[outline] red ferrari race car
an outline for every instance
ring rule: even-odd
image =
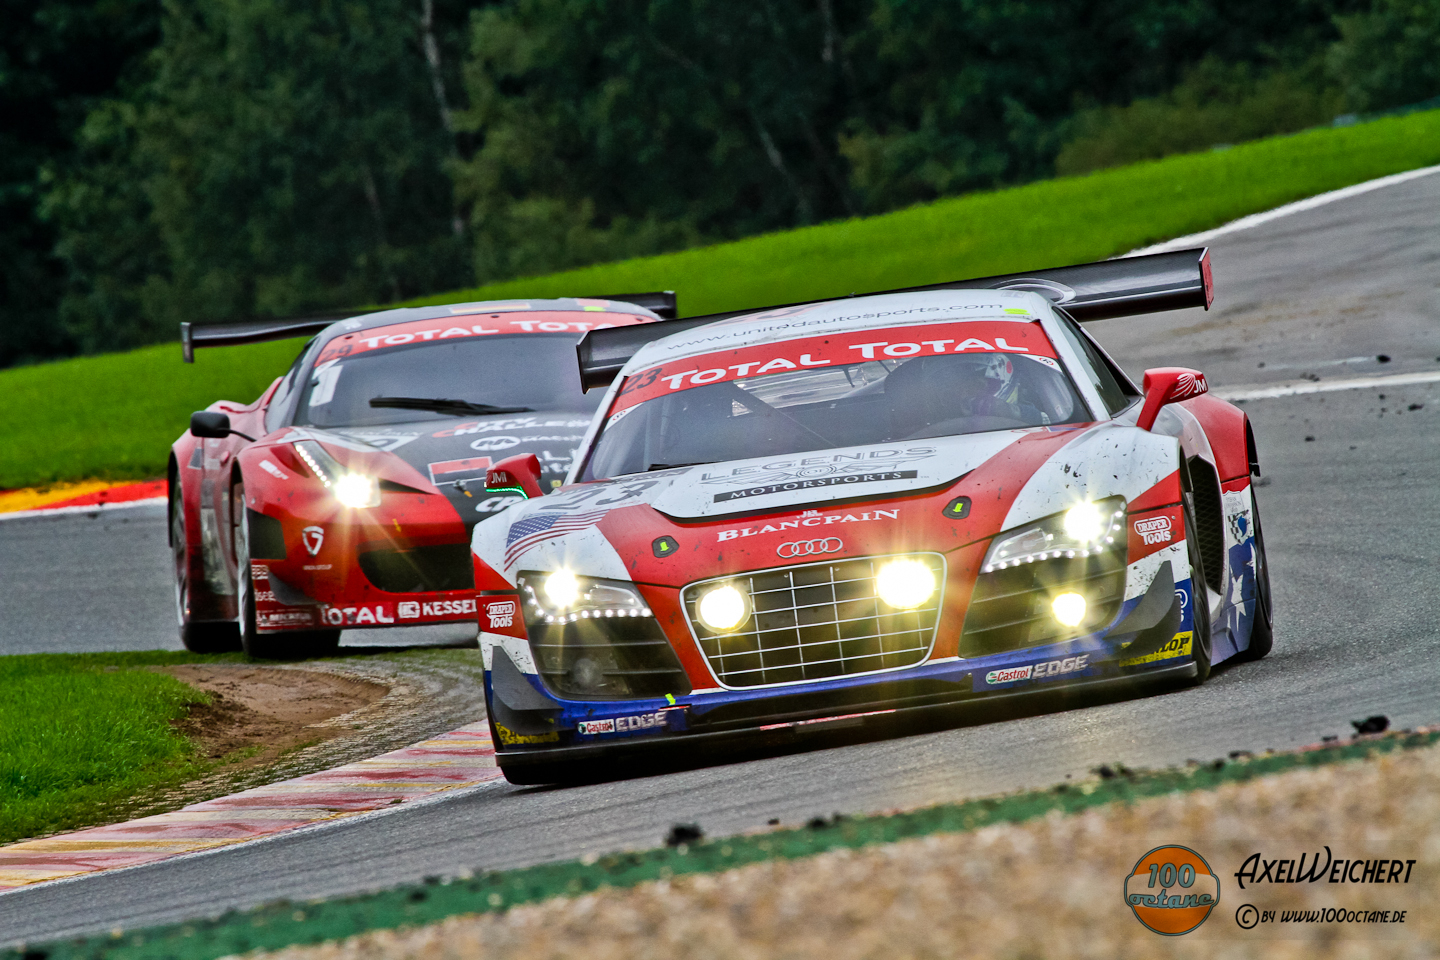
[[[468,544],[472,526],[519,495],[483,490],[491,460],[522,452],[535,456],[544,482],[559,485],[600,397],[582,393],[575,365],[576,340],[587,331],[652,322],[674,314],[673,294],[648,294],[625,298],[485,302],[390,310],[338,321],[282,321],[181,328],[187,363],[195,348],[315,334],[288,371],[250,405],[221,401],[192,416],[190,428],[173,446],[169,466],[169,540],[173,551],[179,632],[187,649],[206,652],[242,648],[252,656],[273,658],[324,654],[337,646],[342,629],[474,623],[476,606]]]
[[[532,498],[476,525],[473,539],[489,712],[504,775],[520,783],[567,779],[611,757],[662,748],[693,751],[729,737],[788,737],[981,699],[1163,679],[1199,683],[1221,659],[1263,657],[1271,644],[1268,570],[1251,481],[1260,467],[1244,411],[1210,395],[1201,372],[1177,368],[1150,369],[1138,389],[1077,321],[1211,304],[1206,251],[1193,250],[731,315],[590,332],[579,347],[586,386],[612,382],[564,485],[551,492],[536,460],[515,458],[492,469],[491,484],[524,487]]]

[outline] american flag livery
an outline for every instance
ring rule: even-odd
[[[519,556],[540,542],[578,531],[596,525],[609,511],[601,510],[592,512],[567,516],[559,513],[553,513],[531,516],[512,524],[507,535],[505,561],[507,567],[513,564]]]

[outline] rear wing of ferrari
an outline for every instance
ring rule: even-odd
[[[181,342],[184,362],[194,363],[194,350],[199,348],[240,345],[318,334],[335,322],[358,315],[352,311],[348,312],[227,324],[208,324],[198,325],[187,322],[180,323]],[[649,310],[665,320],[672,320],[678,316],[678,301],[674,290],[645,293],[601,296],[586,299],[608,300],[636,305]]]
[[[873,295],[961,289],[1016,289],[1038,292],[1082,322],[1194,307],[1211,307],[1213,295],[1208,247],[1118,259],[1071,266],[882,291]],[[585,390],[610,383],[629,359],[647,343],[710,323],[759,312],[833,301],[835,297],[798,303],[747,309],[647,324],[590,331],[577,346],[581,382]]]

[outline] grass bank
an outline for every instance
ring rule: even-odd
[[[204,772],[189,742],[173,729],[170,722],[184,717],[190,704],[209,702],[209,695],[146,667],[217,659],[184,654],[150,652],[76,655],[44,654],[0,657],[0,831],[0,843],[106,821],[117,808]]]
[[[416,305],[482,299],[676,289],[683,312],[690,315],[1101,259],[1313,195],[1393,173],[1440,163],[1440,110],[1345,127],[1318,130],[988,193],[968,195],[883,215],[761,236],[717,246],[609,264],[424,298]],[[91,477],[138,478],[163,474],[169,444],[185,427],[189,413],[221,398],[251,401],[287,366],[299,344],[285,343],[202,351],[192,368],[180,363],[178,345],[169,345],[0,372],[0,421],[8,425],[0,452],[0,489]]]

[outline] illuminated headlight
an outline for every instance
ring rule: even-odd
[[[1085,618],[1087,610],[1087,602],[1082,595],[1072,592],[1067,592],[1056,596],[1052,602],[1052,612],[1057,622],[1066,627],[1074,628],[1080,625]]]
[[[576,577],[569,571],[563,568],[552,573],[543,580],[543,590],[546,600],[557,609],[566,609],[573,605],[580,596],[580,584]]]
[[[881,600],[893,608],[904,610],[912,609],[923,605],[934,594],[936,587],[935,575],[932,569],[922,561],[909,558],[899,558],[885,562],[876,573],[876,591]]]
[[[354,473],[347,473],[340,476],[333,485],[332,492],[338,502],[348,508],[365,508],[378,506],[380,502],[378,484],[370,477]]]
[[[592,619],[650,617],[653,613],[633,585],[625,582],[578,576],[565,568],[549,572],[522,572],[517,579],[524,603],[527,623],[563,624]]]
[[[1093,543],[1102,539],[1107,527],[1107,519],[1096,504],[1088,501],[1077,504],[1065,512],[1062,523],[1063,530],[1068,538],[1081,543]]]
[[[748,616],[748,607],[745,597],[739,589],[729,584],[721,584],[710,589],[700,596],[697,606],[697,613],[702,623],[709,629],[716,632],[728,632],[742,624]]]
[[[1127,502],[1119,496],[1096,501],[1083,501],[1060,513],[1026,526],[1002,533],[994,539],[982,565],[982,572],[987,573],[1041,560],[1090,556],[1125,546],[1124,527]]]
[[[301,441],[294,444],[295,450],[314,475],[332,494],[341,505],[353,509],[378,507],[381,501],[379,487],[375,479],[365,475],[349,471],[340,464],[319,444],[313,441]]]

